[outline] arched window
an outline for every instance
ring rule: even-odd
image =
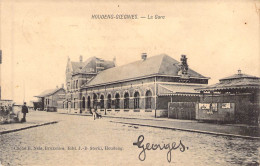
[[[85,109],[85,97],[83,95],[82,102],[82,108]]]
[[[68,104],[68,101],[66,101],[66,106],[67,110],[69,108]]]
[[[96,108],[97,106],[97,96],[94,92],[93,97],[93,107]]]
[[[92,107],[91,106],[91,100],[90,96],[88,96],[87,107],[88,108]]]
[[[134,95],[134,109],[135,109],[139,108],[139,104],[140,98],[139,92],[135,92]]]
[[[100,100],[100,108],[103,109],[104,107],[104,95],[101,95]]]
[[[152,94],[150,90],[149,89],[146,93],[145,98],[145,108],[147,109],[151,109],[152,99]]]
[[[120,107],[120,95],[117,93],[115,96],[115,109],[119,109]]]
[[[129,93],[125,93],[124,96],[124,109],[128,109],[129,107]]]
[[[111,109],[111,102],[112,104],[111,94],[109,94],[107,98],[107,108],[110,109]]]
[[[77,109],[77,100],[78,99],[74,98],[74,109]]]

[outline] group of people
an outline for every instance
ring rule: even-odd
[[[0,121],[3,122],[8,122],[10,118],[9,119],[10,114],[12,111],[12,107],[9,105],[3,105],[5,106],[0,106],[0,117],[1,117]]]
[[[96,109],[92,112],[93,118],[94,120],[98,118],[102,118],[101,114],[98,114]]]
[[[7,123],[12,121],[12,120],[16,122],[19,121],[19,116],[18,114],[20,113],[15,113],[14,108],[14,104],[7,104],[9,105],[4,105],[0,106],[0,121],[4,123]],[[22,107],[21,111],[23,114],[23,119],[22,117],[21,122],[26,122],[26,115],[28,112],[28,106],[27,108],[26,103],[25,101]]]

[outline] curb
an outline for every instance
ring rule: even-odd
[[[230,134],[226,133],[221,133],[206,131],[199,130],[187,129],[182,128],[166,127],[150,125],[140,124],[134,123],[120,122],[114,121],[110,121],[110,122],[126,124],[136,125],[148,127],[160,128],[165,129],[178,130],[182,131],[193,132],[205,134],[208,134],[220,136],[225,136],[241,138],[252,139],[259,139],[260,141],[260,137],[255,137],[243,135]],[[132,117],[121,117],[102,115],[102,117],[106,118],[123,119],[136,119],[145,120],[162,121],[167,121],[163,119],[148,119]],[[87,116],[91,116],[93,115],[83,114],[66,114],[68,115],[72,115]],[[196,122],[188,122],[191,123],[198,123]],[[229,124],[228,124],[227,126],[233,126]],[[65,114],[67,113],[63,113],[61,114]],[[238,125],[237,127],[239,127]],[[250,127],[252,127],[251,125]]]
[[[193,132],[205,134],[215,135],[220,136],[224,136],[235,137],[239,138],[254,139],[259,139],[260,141],[260,137],[255,137],[247,136],[239,135],[224,133],[211,132],[199,130],[185,129],[181,128],[167,127],[160,126],[148,125],[143,124],[131,123],[123,122],[111,121],[109,122],[118,123],[125,124],[136,125],[140,126],[151,127],[165,129],[178,130],[182,131]]]
[[[1,131],[0,134],[1,135],[13,132],[15,132],[28,129],[42,126],[47,125],[58,123],[58,121],[52,121],[54,122],[50,122],[34,125],[30,126],[21,128],[11,130]]]
[[[116,116],[102,115],[102,117],[108,118],[127,119],[134,119],[145,120],[160,121],[171,121],[171,120],[160,118],[148,118],[150,119],[135,117],[124,117]],[[225,124],[213,124],[215,125],[228,126],[239,127],[254,128],[258,128],[258,126],[251,126],[241,125]],[[57,113],[60,114],[72,115],[85,116],[93,116],[90,114],[75,114],[61,113]],[[183,123],[202,123],[204,122],[199,122],[195,120],[190,120],[188,121],[180,121]],[[203,123],[206,124],[208,123]],[[176,122],[178,122],[177,120]]]
[[[152,118],[148,119],[135,117],[122,117],[110,116],[104,115],[106,116],[101,115],[104,117],[112,118],[127,119],[133,119],[146,120],[161,121],[170,121],[170,120],[159,118]],[[199,123],[196,121],[192,121],[190,120],[185,122],[194,123]]]

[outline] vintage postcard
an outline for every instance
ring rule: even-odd
[[[258,166],[260,146],[260,33],[260,2],[256,0],[230,0],[226,1],[216,0],[209,1],[169,0],[158,1],[152,0],[131,1],[111,0],[0,0],[0,166],[14,166],[19,165],[38,166],[129,165],[203,165],[207,166],[240,165]]]

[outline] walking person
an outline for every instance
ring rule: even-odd
[[[96,114],[96,108],[93,112],[93,117],[95,121],[97,115]]]
[[[26,113],[28,113],[28,107],[26,106],[26,102],[24,102],[24,106],[23,104],[22,109],[23,117],[21,122],[26,122]]]

